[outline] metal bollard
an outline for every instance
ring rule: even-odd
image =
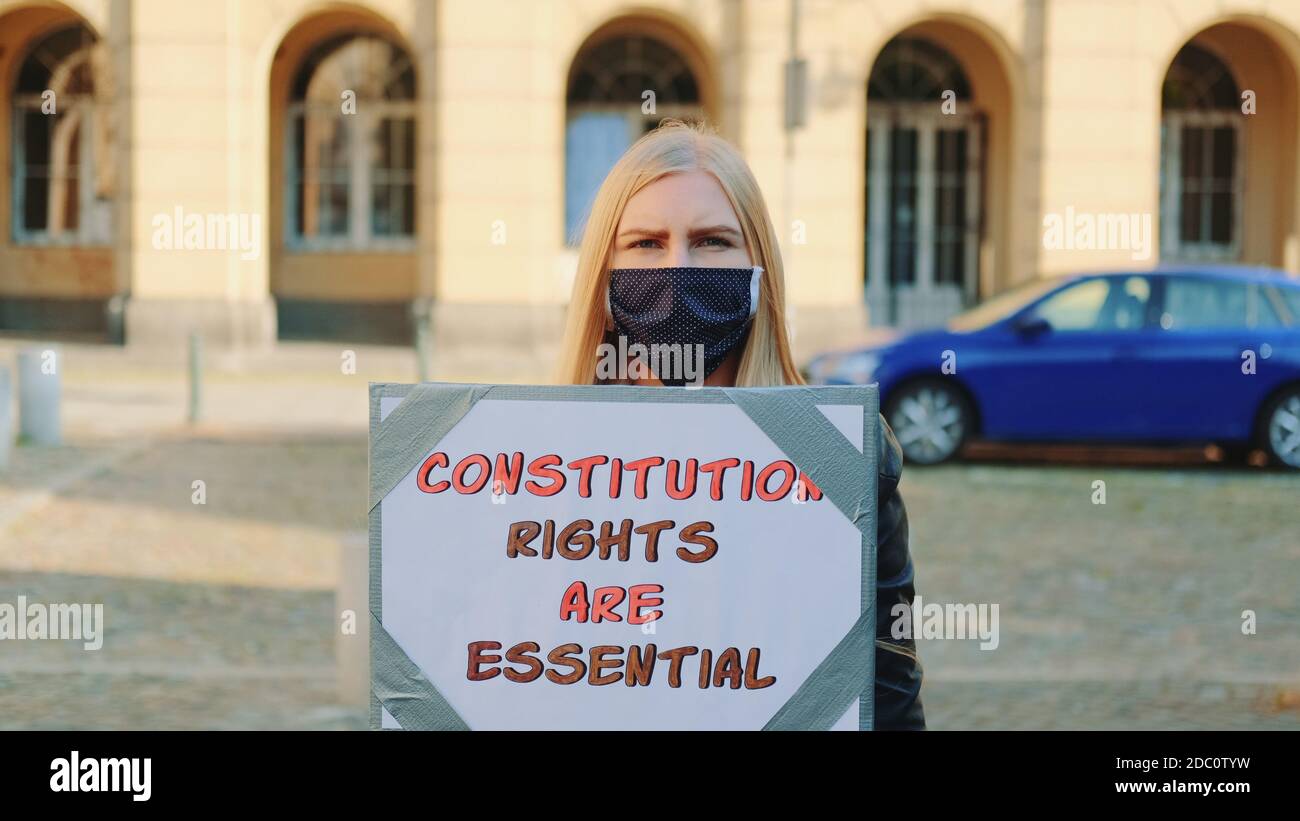
[[[191,332],[189,336],[189,365],[188,369],[189,385],[189,396],[188,419],[191,424],[197,423],[201,417],[201,407],[202,395],[201,391],[202,345],[201,337],[198,332]]]
[[[18,354],[19,436],[20,441],[38,445],[56,446],[61,444],[61,352],[53,346],[23,349]]]
[[[13,394],[10,369],[6,366],[0,364],[0,471],[7,469],[12,449],[13,439],[13,424],[11,404]]]
[[[429,348],[429,321],[427,315],[417,316],[415,332],[415,344],[417,360],[417,370],[418,382],[423,383],[429,381],[430,375]]]

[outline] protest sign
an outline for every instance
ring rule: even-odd
[[[752,389],[372,384],[371,388],[371,495],[372,727],[422,729],[868,729],[871,724],[874,628],[877,394],[874,387]]]

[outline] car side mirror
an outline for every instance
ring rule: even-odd
[[[1031,314],[1026,314],[1014,320],[1012,328],[1020,335],[1029,339],[1051,331],[1051,325],[1045,318]]]

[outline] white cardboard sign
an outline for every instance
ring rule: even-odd
[[[735,404],[726,403],[579,401],[483,398],[472,408],[383,500],[378,509],[383,627],[471,729],[761,729],[848,631],[862,612],[862,535]],[[864,408],[857,404],[817,406],[858,450],[862,449]],[[385,419],[402,398],[393,394],[379,398],[379,419]],[[834,728],[859,729],[857,701]],[[397,720],[381,708],[381,727],[399,728]]]

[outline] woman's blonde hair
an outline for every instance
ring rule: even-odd
[[[627,202],[643,188],[666,175],[702,170],[716,178],[735,212],[754,265],[762,266],[760,302],[740,361],[736,383],[740,387],[778,386],[804,383],[794,363],[784,320],[784,274],[776,235],[756,180],[736,148],[702,126],[667,120],[633,144],[609,172],[595,198],[584,230],[559,364],[558,381],[569,384],[593,384],[596,380],[598,345],[608,340],[606,290],[615,234]]]

